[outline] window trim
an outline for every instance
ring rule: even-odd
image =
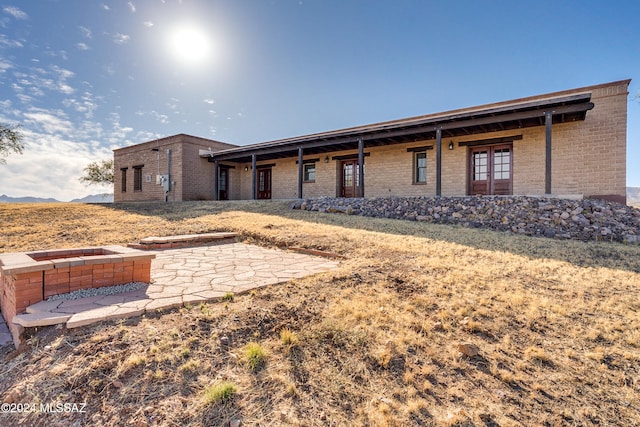
[[[120,168],[121,174],[121,192],[123,193],[127,192],[127,172],[128,168],[126,167],[124,168]]]
[[[315,178],[317,170],[315,162],[311,163],[304,163],[303,166],[303,182],[306,183],[315,183],[316,179]],[[312,166],[313,170],[313,179],[309,179],[309,170]]]
[[[425,185],[428,183],[427,172],[427,150],[417,151],[413,152],[413,185]],[[424,155],[424,181],[419,181],[419,169],[423,169],[418,165],[418,158],[420,155]]]
[[[133,166],[134,172],[134,192],[142,192],[143,190],[143,179],[142,170],[144,166],[145,165],[135,165],[137,166]]]

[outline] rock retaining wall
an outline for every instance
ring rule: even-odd
[[[640,209],[616,203],[593,199],[575,200],[520,196],[482,196],[480,197],[409,197],[359,198],[350,199],[325,197],[310,199],[303,199],[292,202],[290,208],[313,211],[386,218],[390,218],[444,224],[455,224],[467,227],[489,229],[533,236],[538,236],[561,239],[592,240],[602,240],[640,244]]]

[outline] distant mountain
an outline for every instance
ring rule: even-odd
[[[91,195],[78,199],[74,199],[70,201],[73,203],[113,203],[114,199],[114,195],[109,193],[102,193],[104,194]]]
[[[626,188],[627,192],[627,204],[629,205],[640,206],[640,187],[628,187]]]
[[[58,200],[51,198],[26,197],[16,197],[18,198],[8,196],[3,194],[4,195],[0,195],[0,202],[11,203],[54,203],[59,202]]]

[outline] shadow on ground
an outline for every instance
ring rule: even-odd
[[[516,235],[509,232],[467,228],[462,226],[434,224],[404,220],[376,218],[295,210],[289,209],[289,201],[201,201],[197,202],[163,203],[140,203],[104,204],[106,208],[144,215],[160,217],[168,221],[176,221],[227,212],[239,211],[276,216],[313,223],[399,235],[421,237],[458,244],[478,249],[510,253],[536,259],[553,259],[570,263],[582,267],[603,267],[640,273],[640,245],[634,245],[611,242],[588,242]]]

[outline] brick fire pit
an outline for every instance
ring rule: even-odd
[[[155,258],[155,254],[121,246],[100,247],[0,254],[0,304],[3,315],[16,342],[21,332],[20,328],[12,322],[14,316],[24,312],[27,307],[54,295],[85,289],[117,285],[132,282],[150,282],[151,260]]]

